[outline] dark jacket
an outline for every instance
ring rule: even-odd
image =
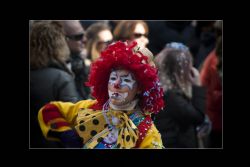
[[[70,58],[72,72],[74,73],[75,77],[76,78],[74,78],[77,90],[82,100],[83,99],[89,99],[90,89],[85,84],[86,81],[87,83],[88,75],[88,70],[85,64],[83,59],[77,54],[71,54],[71,60]]]
[[[190,101],[186,96],[181,93],[174,90],[170,90],[166,92],[164,98],[165,98],[166,106],[163,111],[156,115],[155,124],[162,136],[163,144],[166,148],[194,148],[198,147],[197,139],[196,134],[196,127],[204,121],[205,99],[205,92],[204,88],[200,87],[193,86],[193,96]]]
[[[58,147],[57,144],[50,142],[45,141],[39,126],[38,125],[37,117],[39,109],[47,103],[53,101],[76,102],[80,100],[79,96],[76,90],[74,80],[69,70],[64,66],[58,63],[51,63],[48,67],[41,69],[31,69],[30,74],[30,147]]]

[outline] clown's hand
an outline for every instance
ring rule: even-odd
[[[69,131],[62,132],[60,136],[61,143],[62,143],[65,148],[82,148],[83,144],[81,139],[75,130],[67,130]]]

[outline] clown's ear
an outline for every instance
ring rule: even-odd
[[[139,88],[138,87],[136,94],[139,95],[142,93],[142,90]]]

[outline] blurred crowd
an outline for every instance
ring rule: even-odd
[[[40,108],[51,101],[76,102],[87,99],[91,99],[90,90],[85,84],[87,80],[91,63],[95,61],[106,47],[116,41],[125,41],[129,42],[136,41],[141,48],[146,48],[152,52],[151,60],[158,69],[161,84],[164,91],[165,108],[158,115],[152,115],[155,124],[161,135],[164,147],[167,148],[222,148],[222,123],[223,119],[222,115],[222,84],[223,72],[222,43],[223,37],[221,20],[197,21],[198,20],[184,21],[164,21],[128,20],[30,20],[29,26],[30,30],[30,124],[30,148],[60,148],[63,146],[58,142],[46,141],[42,135],[41,129],[38,124],[37,115]]]

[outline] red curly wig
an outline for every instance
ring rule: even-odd
[[[135,53],[132,49],[137,45],[136,41],[129,44],[119,41],[115,43],[108,46],[105,50],[101,52],[101,56],[94,62],[92,63],[88,80],[85,84],[93,89],[91,95],[98,101],[94,108],[101,108],[106,103],[109,98],[108,91],[108,82],[110,74],[113,69],[119,68],[123,68],[130,71],[134,74],[139,86],[138,86],[142,92],[139,96],[139,104],[141,108],[145,114],[150,113],[157,113],[164,107],[163,92],[162,88],[160,87],[159,80],[157,73],[158,73],[157,69],[153,67],[148,64],[148,57],[142,54],[141,52]]]

